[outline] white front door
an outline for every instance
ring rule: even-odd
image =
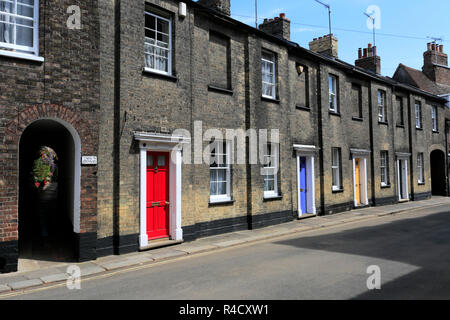
[[[407,167],[408,161],[405,159],[399,159],[397,164],[398,168],[398,188],[399,200],[409,200],[408,174]]]

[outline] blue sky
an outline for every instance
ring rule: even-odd
[[[380,17],[381,27],[377,32],[376,43],[381,60],[383,75],[392,76],[398,64],[402,63],[414,68],[421,69],[423,62],[423,53],[426,49],[426,43],[432,41],[426,37],[442,37],[446,53],[450,52],[450,1],[446,0],[321,0],[331,5],[333,32],[339,40],[339,58],[353,64],[357,56],[358,47],[366,47],[368,43],[372,41],[372,31],[367,26],[367,17],[363,14],[369,6],[374,5],[380,7],[381,19]],[[265,18],[272,18],[284,12],[291,21],[291,40],[297,42],[302,46],[308,48],[308,42],[314,38],[328,34],[328,11],[314,0],[258,0],[258,10],[259,24]],[[255,15],[254,0],[231,0],[232,17],[255,27]],[[363,33],[345,31],[339,29],[355,30]],[[381,33],[401,36],[399,37],[381,35]]]

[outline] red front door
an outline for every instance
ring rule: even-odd
[[[155,152],[148,152],[147,157],[147,233],[149,240],[169,237],[169,210],[170,206],[169,199],[169,153]]]

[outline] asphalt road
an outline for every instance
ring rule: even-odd
[[[82,281],[80,290],[68,290],[65,286],[41,289],[12,297],[11,299],[155,299],[161,300],[220,299],[226,300],[257,299],[295,300],[303,299],[450,299],[450,209],[447,205],[424,210],[420,210],[346,225],[223,250],[134,269]],[[368,266],[379,266],[381,273],[381,290],[367,290]]]

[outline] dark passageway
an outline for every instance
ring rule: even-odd
[[[432,192],[433,195],[440,196],[446,196],[446,174],[445,170],[446,166],[445,153],[439,150],[434,150],[431,154],[431,158],[430,162],[431,168]]]
[[[74,199],[73,195],[74,181],[74,143],[71,134],[64,126],[53,120],[40,120],[31,124],[23,133],[20,143],[20,161],[19,234],[19,249],[21,258],[51,261],[72,261],[74,257],[73,232],[73,221]],[[41,183],[36,182],[36,160],[41,158],[41,150],[53,150],[55,154],[53,174],[51,182]],[[41,149],[47,147],[51,149]]]

